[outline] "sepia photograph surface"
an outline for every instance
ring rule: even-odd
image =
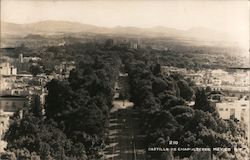
[[[246,160],[250,159],[249,153],[250,139],[250,96],[250,61],[249,57],[250,31],[250,6],[247,0],[129,0],[0,0],[0,160]]]

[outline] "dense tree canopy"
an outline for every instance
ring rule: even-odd
[[[40,65],[34,64],[30,66],[29,70],[30,72],[34,77],[43,72],[43,71]]]
[[[45,115],[41,116],[34,108],[35,103],[25,109],[23,118],[21,119],[18,114],[13,117],[11,126],[5,137],[8,142],[7,149],[15,153],[15,156],[22,156],[27,159],[36,157],[44,160],[57,159],[73,160],[98,159],[98,153],[104,146],[105,133],[108,125],[109,111],[112,106],[115,82],[119,75],[119,68],[124,64],[124,72],[128,72],[129,86],[129,93],[125,93],[135,105],[135,110],[140,113],[138,118],[141,120],[140,130],[146,135],[145,144],[145,151],[149,147],[170,147],[169,141],[172,140],[178,141],[178,147],[225,147],[242,146],[240,138],[244,133],[239,128],[237,123],[233,120],[225,121],[220,119],[213,105],[211,105],[207,99],[207,92],[203,89],[197,89],[194,83],[189,80],[184,79],[181,75],[165,75],[161,73],[161,64],[166,61],[165,57],[158,59],[150,50],[144,49],[136,50],[110,48],[110,49],[99,47],[96,44],[90,43],[83,44],[77,43],[70,45],[49,47],[46,51],[52,58],[59,60],[75,60],[77,65],[75,69],[71,71],[68,79],[62,80],[54,79],[45,85],[48,91],[45,106]],[[174,157],[196,159],[208,158],[215,156],[222,158],[227,158],[233,155],[234,151],[218,154],[217,152],[205,153],[190,152],[148,152],[148,159],[173,159]],[[199,63],[184,64],[186,62],[175,61],[182,56],[166,52],[172,56],[168,56],[167,63],[188,68],[196,67],[198,68],[203,66]],[[188,101],[195,101],[195,106],[188,106]],[[48,64],[44,60],[42,64]]]
[[[171,140],[178,141],[178,147],[206,147],[210,148],[215,147],[220,147],[233,148],[233,145],[237,138],[233,140],[227,135],[232,134],[243,134],[239,127],[235,122],[231,121],[228,122],[220,119],[213,105],[211,105],[207,98],[207,95],[204,89],[199,89],[191,82],[178,75],[165,76],[155,72],[154,67],[149,68],[148,64],[152,63],[142,57],[126,63],[129,74],[130,84],[132,87],[131,93],[133,98],[132,99],[143,120],[141,131],[146,134],[145,142],[147,151],[147,147],[171,147],[168,142]],[[186,151],[188,152],[176,152],[167,154],[163,152],[148,152],[149,159],[161,159],[164,157],[169,157],[173,156],[182,158],[187,157],[193,158],[196,157],[202,159],[201,157],[211,158],[212,155],[217,157],[217,152],[210,152],[208,157],[205,153],[198,154]],[[187,105],[187,101],[195,99],[195,105],[191,107]],[[232,155],[234,151],[224,154],[224,158],[231,154]],[[230,127],[233,123],[234,127]]]
[[[96,159],[100,150],[104,147],[104,142],[110,108],[112,104],[114,83],[117,77],[120,64],[120,58],[112,53],[108,54],[96,51],[91,53],[91,55],[87,54],[78,61],[77,69],[71,71],[69,78],[64,80],[60,80],[54,79],[45,85],[48,91],[45,106],[45,116],[40,116],[35,109],[36,102],[27,108],[29,108],[23,119],[14,118],[9,130],[5,137],[8,142],[8,150],[16,152],[19,149],[26,150],[30,153],[35,153],[40,156],[41,159],[65,159],[69,158],[82,159]],[[49,50],[54,51],[55,47]],[[85,57],[90,59],[86,61]]]

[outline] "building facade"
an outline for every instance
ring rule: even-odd
[[[232,119],[237,118],[235,119],[239,120],[241,127],[245,132],[246,133],[245,136],[248,141],[249,145],[250,143],[250,130],[249,126],[250,122],[249,115],[249,99],[245,95],[242,99],[238,100],[226,100],[219,103],[216,103],[216,108],[221,118],[225,120],[230,119]]]
[[[17,69],[13,66],[12,66],[7,62],[3,62],[5,63],[1,63],[0,66],[0,75],[10,76],[11,75],[16,75],[17,73]]]

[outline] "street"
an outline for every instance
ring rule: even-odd
[[[138,123],[139,123],[134,115],[135,109],[134,111],[132,103],[127,101],[126,101],[123,106],[123,102],[119,101],[114,101],[113,103],[115,109],[111,110],[110,122],[109,127],[109,144],[107,144],[106,148],[104,151],[105,156],[104,160],[141,160],[145,159],[145,155],[142,144],[144,143],[138,141],[140,136],[137,129],[138,129]]]

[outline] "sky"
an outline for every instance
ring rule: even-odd
[[[44,0],[1,0],[1,20],[16,23],[28,23],[46,20],[57,20],[74,21],[89,24],[108,27],[123,26],[148,27],[162,26],[186,30],[195,27],[204,27],[227,33],[235,37],[236,40],[243,44],[249,44],[249,2],[246,0],[207,0],[203,1],[197,0],[179,0],[175,1],[171,0],[164,1],[142,0],[129,1],[123,0],[110,1],[106,0],[99,1],[93,0],[76,0],[72,1]]]

